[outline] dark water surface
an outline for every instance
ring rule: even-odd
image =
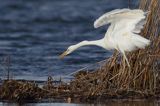
[[[6,77],[6,68],[5,57],[10,56],[10,66],[11,76],[14,78],[37,79],[45,79],[48,74],[53,75],[66,75],[77,70],[78,69],[102,60],[111,54],[111,52],[108,52],[98,47],[91,46],[83,47],[79,49],[67,57],[63,60],[58,59],[58,55],[62,53],[69,45],[77,43],[83,40],[94,40],[99,39],[103,37],[106,31],[106,27],[98,29],[93,29],[93,24],[94,20],[104,13],[113,9],[118,8],[128,8],[128,0],[0,0],[0,78]],[[131,7],[135,7],[138,3],[136,1],[138,0],[133,0]]]
[[[28,103],[20,105],[15,103],[0,103],[1,106],[158,106],[160,105],[160,101],[108,101],[107,103],[103,103],[89,104],[83,104],[67,103]]]

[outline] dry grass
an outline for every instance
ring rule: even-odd
[[[150,12],[147,17],[147,22],[145,26],[145,27],[141,33],[141,35],[151,40],[151,45],[142,50],[138,50],[131,53],[127,53],[127,56],[129,60],[130,66],[131,64],[131,69],[128,68],[123,59],[119,58],[119,57],[116,52],[114,54],[106,63],[104,66],[100,67],[97,71],[85,74],[81,73],[76,75],[76,79],[71,83],[73,91],[78,92],[82,91],[85,96],[107,95],[113,97],[113,96],[122,97],[123,95],[134,96],[139,96],[143,97],[150,96],[155,96],[159,94],[160,94],[160,32],[160,1],[158,0],[141,0],[140,4],[140,8],[146,11],[150,10]]]
[[[62,82],[58,85],[55,85],[53,82],[52,76],[51,78],[49,75],[48,80],[44,86],[40,87],[39,87],[37,83],[29,81],[25,81],[24,79],[23,81],[17,80],[4,80],[1,86],[0,87],[0,100],[3,101],[7,101],[23,103],[24,102],[43,102],[44,99],[51,101],[51,97],[53,101],[59,101],[68,102],[67,100],[70,95],[72,94],[69,94],[70,90],[68,89],[70,89],[68,85],[66,83]]]
[[[5,80],[0,88],[1,89],[0,92],[0,99],[3,100],[9,100],[21,102],[21,101],[26,100],[31,101],[29,100],[33,101],[40,98],[44,96],[45,93],[46,95],[46,91],[43,90],[37,86],[37,84],[32,83],[28,82],[24,82],[13,80],[6,80],[6,82]]]

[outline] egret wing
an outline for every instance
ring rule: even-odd
[[[135,33],[136,32],[138,32],[138,34],[143,27],[145,21],[144,20],[141,16],[141,18],[139,17],[138,19],[138,17],[134,19],[124,19],[120,21],[115,24],[114,23],[114,27],[110,33],[107,33],[105,37],[107,38],[108,37],[112,38],[115,43],[117,43],[114,45],[119,45],[119,47],[125,51],[131,51],[136,49],[137,48],[143,48],[147,45],[149,45],[150,41],[147,39]]]
[[[137,17],[144,17],[145,14],[142,10],[138,9],[130,10],[132,9],[117,9],[115,10],[114,10],[103,15],[97,19],[94,23],[94,27],[97,28],[106,24],[111,23],[111,24],[120,21],[118,20],[127,19],[133,19]]]
[[[135,11],[141,11],[139,10],[132,10],[132,12],[130,12],[118,14],[112,18],[115,18],[112,20],[115,20],[111,22],[111,24],[108,29],[105,35],[105,37],[109,36],[113,36],[116,37],[117,35],[117,39],[119,37],[121,37],[121,35],[126,35],[126,33],[140,33],[141,30],[146,22],[145,18],[146,18],[145,14],[142,10],[142,13],[139,12],[139,13]]]
[[[147,20],[143,19],[141,20],[135,24],[135,26],[133,30],[131,31],[135,33],[140,33],[142,28],[143,28],[146,22],[146,21]]]

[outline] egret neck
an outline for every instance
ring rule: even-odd
[[[93,45],[98,46],[104,48],[105,48],[105,46],[104,39],[99,39],[101,40],[88,41],[83,41],[73,46],[75,46],[75,49],[78,49],[80,47],[89,45]]]

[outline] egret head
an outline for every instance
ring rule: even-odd
[[[72,46],[69,46],[67,50],[60,55],[59,57],[62,59],[66,56],[71,53],[76,49],[75,45],[70,45]]]
[[[77,44],[69,46],[67,50],[60,55],[59,57],[62,59],[66,56],[74,51],[80,47],[85,45],[89,45],[89,42],[88,44],[89,41],[85,41],[87,40],[83,41]]]

